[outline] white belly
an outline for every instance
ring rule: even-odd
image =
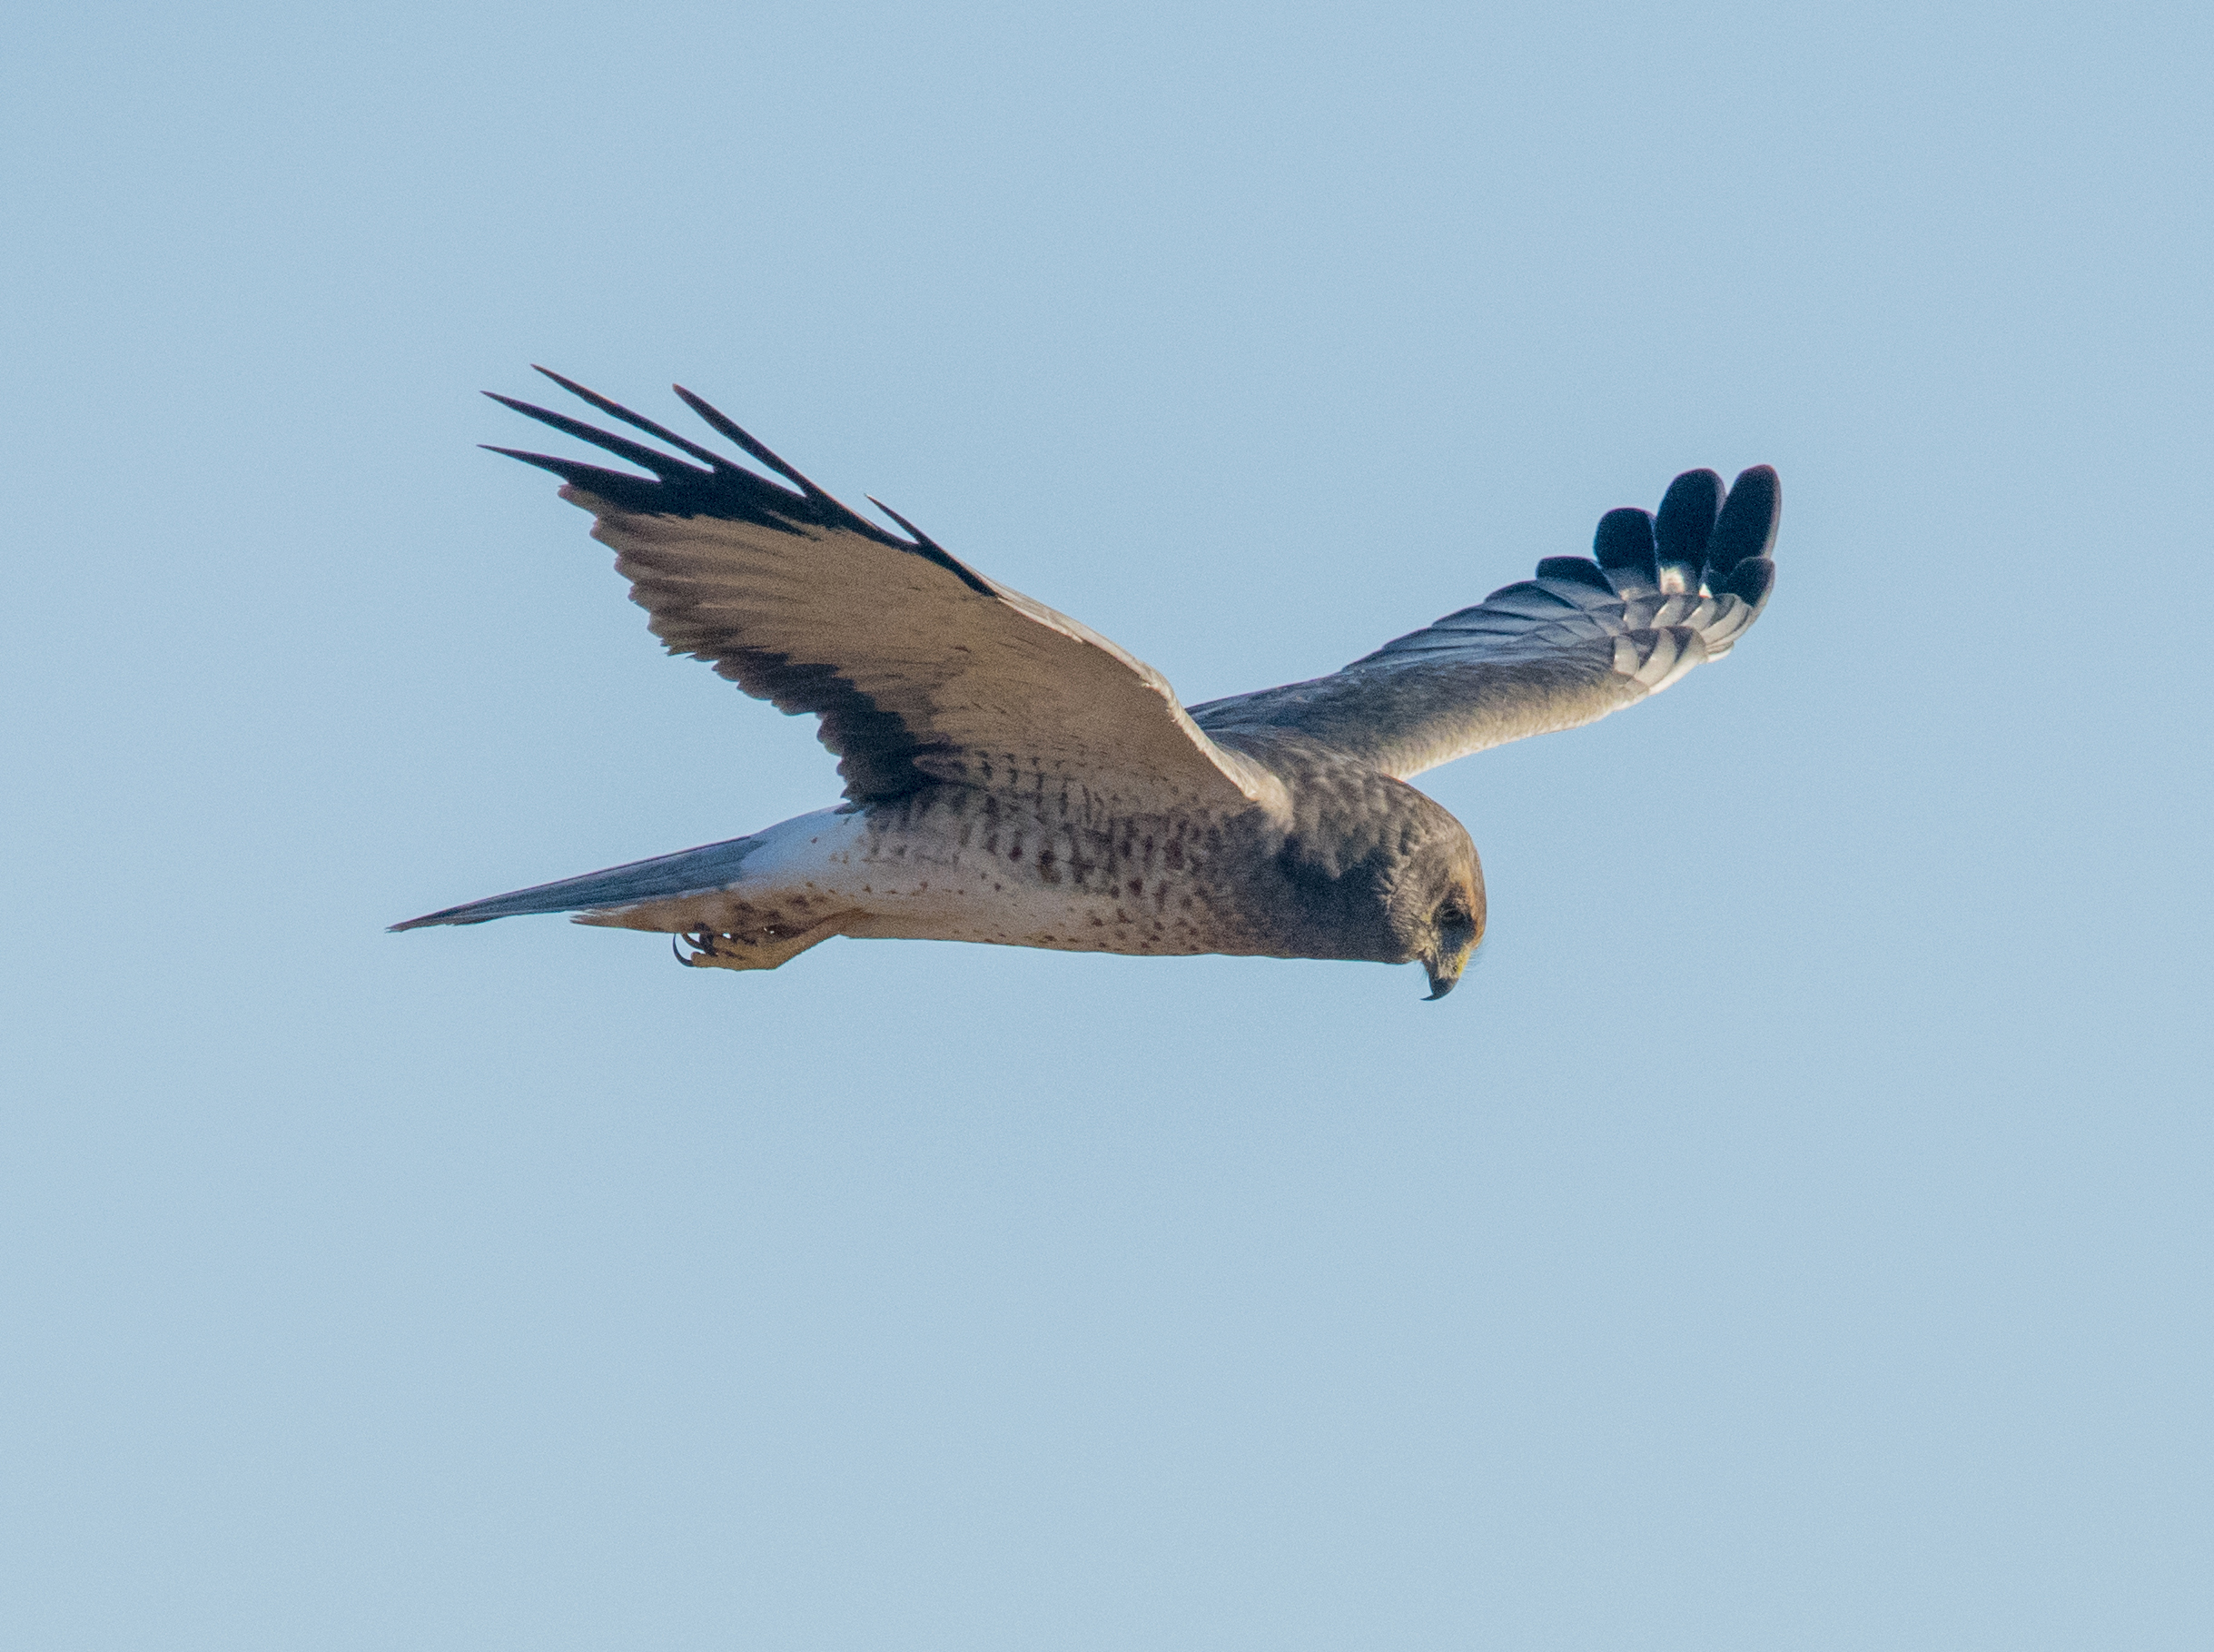
[[[583,921],[680,934],[702,931],[763,943],[842,935],[872,938],[926,938],[1117,953],[1181,954],[1250,950],[1195,887],[1181,836],[1071,827],[994,806],[990,815],[973,795],[944,806],[866,813],[827,809],[791,819],[755,836],[735,883],[592,915]]]

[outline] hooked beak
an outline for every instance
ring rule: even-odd
[[[1432,989],[1424,1001],[1434,1002],[1447,996],[1458,984],[1473,946],[1468,946],[1435,963],[1425,958],[1424,964]]]

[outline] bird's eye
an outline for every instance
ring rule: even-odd
[[[1466,909],[1456,902],[1448,904],[1438,910],[1437,920],[1439,926],[1448,928],[1463,927],[1468,925],[1469,917]]]

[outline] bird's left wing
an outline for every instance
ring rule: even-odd
[[[1540,560],[1536,575],[1389,644],[1330,676],[1192,707],[1191,715],[1202,729],[1230,737],[1297,732],[1403,779],[1465,755],[1529,735],[1586,723],[1671,686],[1696,665],[1725,654],[1758,616],[1772,589],[1780,491],[1775,471],[1761,465],[1744,471],[1727,492],[1711,470],[1684,473],[1670,485],[1656,518],[1642,509],[1612,510],[1599,523],[1593,559],[1558,557]]]
[[[1252,760],[1218,747],[1193,725],[1160,674],[1082,624],[977,573],[886,509],[912,538],[903,539],[856,515],[697,397],[677,392],[705,421],[784,482],[774,481],[565,379],[547,374],[586,402],[677,450],[682,458],[545,409],[498,396],[505,405],[651,471],[644,476],[550,455],[496,449],[562,477],[563,496],[595,515],[594,535],[612,547],[653,631],[671,652],[700,658],[746,692],[791,713],[814,713],[855,802],[885,801],[936,781],[1024,795],[1080,793],[1092,806],[1146,810],[1194,805],[1233,808],[1276,795],[1281,785]]]

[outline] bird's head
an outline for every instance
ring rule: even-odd
[[[1272,767],[1291,773],[1295,829],[1285,837],[1277,856],[1293,923],[1283,938],[1284,955],[1358,959],[1391,964],[1422,963],[1428,975],[1433,1001],[1450,993],[1483,935],[1486,919],[1485,884],[1476,849],[1466,829],[1444,806],[1402,781],[1326,750],[1318,755],[1280,737],[1267,747]]]
[[[1395,938],[1404,946],[1407,959],[1423,964],[1430,984],[1429,1000],[1438,1000],[1453,990],[1483,935],[1486,923],[1486,898],[1480,863],[1464,830],[1426,843],[1402,871],[1391,895],[1391,920]]]

